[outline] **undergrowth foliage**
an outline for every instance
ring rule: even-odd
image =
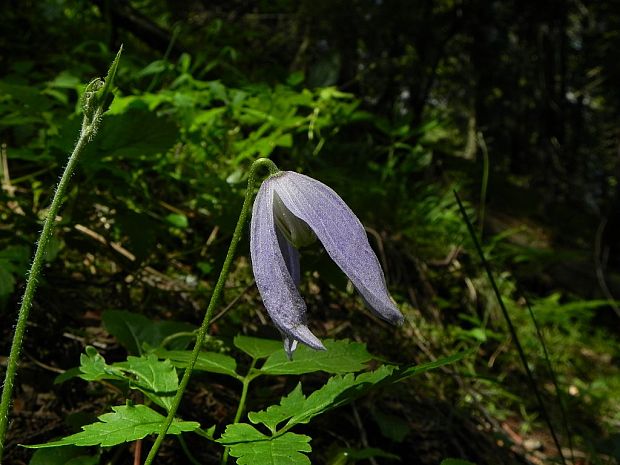
[[[464,201],[466,217],[484,211],[489,171],[481,189],[479,167],[463,157],[464,138],[450,112],[435,108],[420,121],[371,113],[361,96],[326,83],[311,86],[302,71],[268,82],[214,78],[197,56],[183,53],[147,64],[132,55],[116,72],[114,99],[100,97],[102,81],[87,81],[88,61],[49,76],[17,63],[0,83],[1,172],[0,213],[0,316],[5,339],[12,335],[13,318],[36,246],[42,274],[29,276],[40,292],[26,291],[34,304],[24,358],[11,351],[10,364],[22,359],[25,387],[46,370],[61,371],[48,391],[66,394],[56,405],[65,419],[32,439],[18,408],[8,411],[11,386],[4,384],[2,421],[14,420],[13,435],[0,440],[8,461],[17,456],[33,465],[98,464],[124,458],[141,461],[145,448],[159,434],[147,460],[175,463],[302,464],[323,462],[335,465],[408,461],[413,447],[434,431],[440,438],[439,453],[422,462],[468,465],[464,458],[478,458],[477,463],[515,464],[514,453],[541,459],[559,459],[542,425],[540,404],[545,405],[567,460],[572,460],[572,446],[592,463],[613,463],[620,420],[620,379],[617,338],[603,323],[613,302],[564,288],[527,296],[549,350],[543,350],[522,292],[524,277],[504,270],[520,269],[537,280],[546,266],[561,264],[562,255],[522,225],[496,235],[480,225],[482,252],[497,273],[492,287],[477,261],[452,189],[484,193],[482,205]],[[259,301],[248,261],[249,237],[240,231],[260,180],[252,178],[254,160],[270,158],[286,169],[307,173],[331,186],[360,217],[386,276],[386,282],[407,322],[399,330],[383,324],[364,309],[352,286],[318,246],[303,250],[301,284],[313,327],[328,350],[319,352],[302,345],[289,360]],[[51,207],[54,183],[76,141],[81,139],[79,163],[67,188],[56,190],[65,208]],[[518,338],[541,394],[537,403],[513,343]],[[343,413],[352,418],[341,435],[325,427],[325,421]],[[515,325],[512,336],[505,329],[497,296]],[[531,451],[522,439],[530,435],[544,440]],[[58,223],[37,240],[44,219]],[[222,55],[213,69],[233,68]],[[191,393],[177,409],[186,386]],[[97,130],[83,133],[84,121]]]
[[[215,309],[218,304],[245,223],[251,207],[257,169],[265,164],[272,175],[279,175],[274,163],[260,157],[250,168],[245,199],[221,273],[215,286],[202,324],[197,331],[174,333],[183,323],[155,324],[131,314],[117,311],[103,316],[109,332],[125,343],[127,349],[138,352],[138,356],[129,355],[125,361],[108,364],[94,347],[88,346],[80,359],[80,366],[58,377],[56,382],[63,382],[75,376],[90,382],[113,382],[123,390],[138,390],[143,394],[144,404],[136,404],[128,399],[126,405],[112,406],[112,412],[99,416],[96,422],[82,426],[82,431],[44,444],[26,446],[35,450],[71,446],[92,446],[109,447],[132,441],[140,441],[150,434],[159,434],[144,463],[149,464],[154,460],[164,436],[191,432],[223,445],[222,463],[226,463],[230,453],[239,464],[262,463],[285,464],[310,463],[307,453],[311,452],[310,437],[288,431],[295,426],[308,423],[316,416],[354,400],[368,391],[459,360],[464,354],[458,354],[425,364],[409,366],[381,365],[374,370],[361,372],[373,358],[362,344],[345,341],[325,341],[325,351],[317,353],[305,347],[296,352],[295,360],[290,360],[293,347],[285,345],[286,353],[271,340],[239,336],[234,339],[234,346],[252,358],[249,368],[243,375],[238,372],[236,360],[229,355],[201,350]],[[83,119],[79,138],[54,196],[29,275],[12,347],[2,398],[0,439],[3,453],[10,398],[26,322],[53,227],[69,180],[88,143],[94,140],[104,115],[113,100],[111,89],[118,65],[119,51],[105,81],[96,79],[86,86],[83,96]],[[216,424],[204,430],[198,422],[179,419],[175,415],[193,370],[228,375],[242,383],[242,391],[234,422],[228,425],[219,437],[214,436]],[[250,412],[246,415],[252,424],[240,422],[252,381],[260,376],[301,375],[316,371],[335,373],[324,385],[305,396],[300,383],[277,404],[258,412]],[[265,140],[266,146],[253,147],[251,152],[266,156],[277,145],[291,146],[289,130],[304,122],[313,131],[321,129],[316,110],[310,120],[303,120],[291,125],[280,124],[275,139]],[[381,296],[392,307],[378,261],[374,257],[375,271],[374,282],[382,283]],[[318,93],[319,100],[345,96],[336,91]],[[367,277],[359,271],[355,278],[367,293]],[[186,224],[182,216],[168,217],[168,221],[182,227]],[[273,117],[253,111],[249,115],[270,121]],[[194,342],[193,351],[183,350],[188,343],[188,333]],[[381,450],[367,450],[367,457],[384,454]],[[247,158],[238,147],[238,162]],[[353,215],[353,221],[363,234],[359,220]],[[257,428],[261,425],[270,431],[265,435]],[[182,381],[178,379],[177,369],[184,370]],[[129,111],[130,119],[135,122],[136,115]],[[35,460],[45,460],[45,455],[38,455]],[[320,223],[331,219],[324,215]],[[356,259],[351,256],[344,264]],[[190,460],[196,461],[187,450]]]
[[[315,372],[323,372],[331,375],[322,386],[314,386],[310,392],[300,382],[291,393],[284,393],[280,402],[260,411],[247,413],[248,422],[238,422],[227,425],[207,425],[175,418],[167,434],[176,435],[190,432],[230,448],[230,453],[241,464],[257,463],[294,464],[310,463],[307,453],[311,452],[310,436],[289,431],[300,425],[309,423],[314,417],[351,402],[370,391],[460,360],[465,355],[461,353],[430,363],[410,366],[380,364],[369,371],[369,364],[375,357],[368,352],[364,344],[343,340],[325,340],[326,351],[317,352],[303,345],[298,348],[292,361],[287,358],[280,341],[239,335],[234,338],[233,347],[222,346],[219,352],[201,351],[195,366],[195,371],[224,375],[238,381],[241,392],[240,412],[244,412],[246,395],[251,391],[251,383],[260,377],[297,376]],[[178,370],[186,369],[193,352],[184,349],[188,344],[187,332],[173,332],[180,322],[168,322],[168,330],[163,330],[158,322],[137,322],[134,313],[111,310],[103,315],[107,330],[122,342],[128,351],[141,347],[141,356],[129,355],[125,361],[108,364],[94,347],[87,347],[80,360],[80,366],[57,377],[56,382],[62,383],[76,377],[91,382],[112,383],[122,392],[136,390],[143,394],[144,404],[136,404],[128,400],[126,405],[113,406],[110,413],[103,414],[93,423],[83,426],[81,432],[44,444],[26,446],[37,449],[71,446],[95,446],[108,447],[140,439],[158,432],[178,387]],[[367,456],[380,456],[387,452],[376,449]],[[238,367],[237,359],[244,359],[245,370]],[[216,435],[216,426],[221,434]]]

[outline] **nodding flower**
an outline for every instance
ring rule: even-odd
[[[393,324],[402,324],[404,318],[389,295],[384,276],[377,257],[370,246],[364,227],[346,203],[328,186],[307,176],[289,171],[283,171],[272,175],[262,183],[254,203],[251,222],[250,242],[251,260],[256,283],[270,317],[283,336],[285,351],[290,359],[299,341],[316,350],[325,350],[323,344],[307,327],[306,306],[297,289],[300,281],[300,268],[298,248],[309,244],[318,238],[331,258],[344,272],[361,295],[366,304],[376,315]]]

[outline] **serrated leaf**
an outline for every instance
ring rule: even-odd
[[[366,350],[365,344],[343,340],[324,340],[324,344],[327,350],[323,351],[317,351],[301,344],[294,353],[293,360],[289,360],[283,350],[272,354],[261,368],[261,372],[272,375],[294,375],[320,371],[338,374],[360,371],[367,368],[366,364],[374,357]]]
[[[265,339],[241,335],[237,335],[234,339],[233,342],[235,346],[255,359],[259,359],[268,357],[276,352],[283,350],[282,341],[280,340]]]
[[[273,465],[304,465],[312,463],[304,453],[311,452],[310,437],[289,432],[277,437],[273,438],[264,435],[248,424],[233,424],[227,426],[225,433],[217,442],[230,446],[230,455],[237,458],[237,464],[242,465],[268,464]]]
[[[227,375],[238,378],[236,371],[236,360],[228,355],[213,352],[201,351],[195,365],[194,369],[198,370]],[[190,361],[192,352],[179,350],[175,351],[160,350],[155,351],[156,355],[162,358],[170,359],[173,365],[179,368],[186,368]]]
[[[129,356],[126,363],[121,366],[128,366],[124,371],[129,373],[136,378],[130,382],[130,387],[139,389],[149,398],[158,405],[164,407],[167,411],[171,408],[174,395],[178,387],[178,377],[175,368],[169,359],[161,361],[152,353],[147,356],[137,357]]]
[[[99,354],[95,348],[91,346],[87,346],[84,354],[81,354],[80,359],[80,365],[78,368],[80,373],[78,376],[82,379],[89,381],[95,381],[103,379],[118,379],[123,380],[125,377],[121,369],[107,364],[104,358]]]
[[[102,313],[102,320],[107,331],[111,334],[116,337],[120,344],[124,346],[130,354],[140,355],[142,351],[142,347],[144,343],[154,347],[158,346],[164,338],[173,334],[192,331],[196,329],[192,324],[174,321],[154,321],[149,319],[142,315],[126,311],[118,310],[108,310]],[[172,349],[184,349],[192,337],[174,339],[169,346]]]
[[[278,424],[292,416],[296,412],[303,410],[306,397],[302,394],[301,384],[298,384],[294,390],[286,396],[282,398],[279,405],[273,405],[262,411],[258,412],[249,412],[248,417],[253,424],[262,423],[270,429],[273,434],[276,430]]]
[[[327,383],[320,389],[308,396],[301,410],[295,413],[287,423],[287,426],[298,424],[308,423],[312,418],[325,412],[350,402],[363,394],[370,388],[388,378],[393,373],[394,367],[388,366],[382,366],[376,370],[357,375],[349,374],[342,376],[335,376],[329,379]]]
[[[366,372],[356,375],[350,373],[331,377],[326,384],[305,398],[299,385],[287,396],[282,399],[279,405],[270,406],[265,411],[247,413],[249,419],[253,424],[262,423],[273,432],[283,421],[287,421],[283,427],[287,429],[295,425],[307,423],[316,416],[355,400],[373,387],[387,383],[395,383],[419,373],[451,363],[463,357],[467,353],[459,353],[430,363],[401,368],[385,365],[372,372]]]
[[[378,370],[361,374],[357,376],[351,373],[343,376],[338,375],[330,378],[326,384],[306,398],[303,394],[299,384],[288,396],[282,398],[280,404],[271,406],[261,412],[249,412],[248,417],[253,424],[262,423],[274,433],[279,424],[288,419],[285,427],[289,428],[297,424],[309,422],[313,417],[351,401],[363,392],[362,388],[367,387],[382,381],[392,374],[394,367],[382,366]]]
[[[148,435],[158,433],[165,417],[144,405],[129,406],[128,405],[112,407],[113,412],[98,416],[99,421],[82,427],[83,431],[46,444],[28,445],[24,447],[37,449],[69,445],[84,446],[91,446],[98,445],[107,447],[144,438]],[[174,420],[169,429],[168,434],[179,434],[196,430],[200,425],[196,422]]]
[[[228,424],[224,433],[218,441],[219,442],[225,445],[232,445],[237,443],[268,440],[269,438],[252,426],[246,423]]]

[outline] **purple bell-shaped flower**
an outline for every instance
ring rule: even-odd
[[[290,358],[299,341],[314,349],[325,350],[323,344],[308,328],[306,322],[306,305],[298,291],[300,279],[299,253],[297,248],[312,242],[318,237],[328,254],[345,273],[373,312],[390,323],[402,324],[404,318],[389,295],[382,270],[378,260],[368,241],[363,225],[341,198],[330,188],[321,182],[299,173],[284,171],[271,176],[262,183],[254,203],[251,224],[251,259],[256,283],[270,317],[283,335],[285,350]]]

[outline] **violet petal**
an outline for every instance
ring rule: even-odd
[[[273,207],[275,182],[281,175],[276,175],[264,181],[261,186],[254,203],[251,223],[250,248],[253,271],[264,304],[273,322],[285,336],[285,348],[289,354],[294,348],[294,341],[298,341],[318,350],[325,349],[320,340],[310,332],[306,325],[306,306],[298,291],[291,273],[295,274],[294,264],[289,272],[277,237]],[[293,255],[287,250],[289,262],[294,263],[291,259]]]
[[[401,324],[405,319],[392,300],[388,292],[383,273],[378,260],[368,241],[363,225],[342,199],[330,188],[324,184],[307,176],[298,173],[287,171],[273,178],[275,191],[287,208],[312,229],[322,243],[329,255],[346,274],[371,309],[380,317],[394,324]]]

